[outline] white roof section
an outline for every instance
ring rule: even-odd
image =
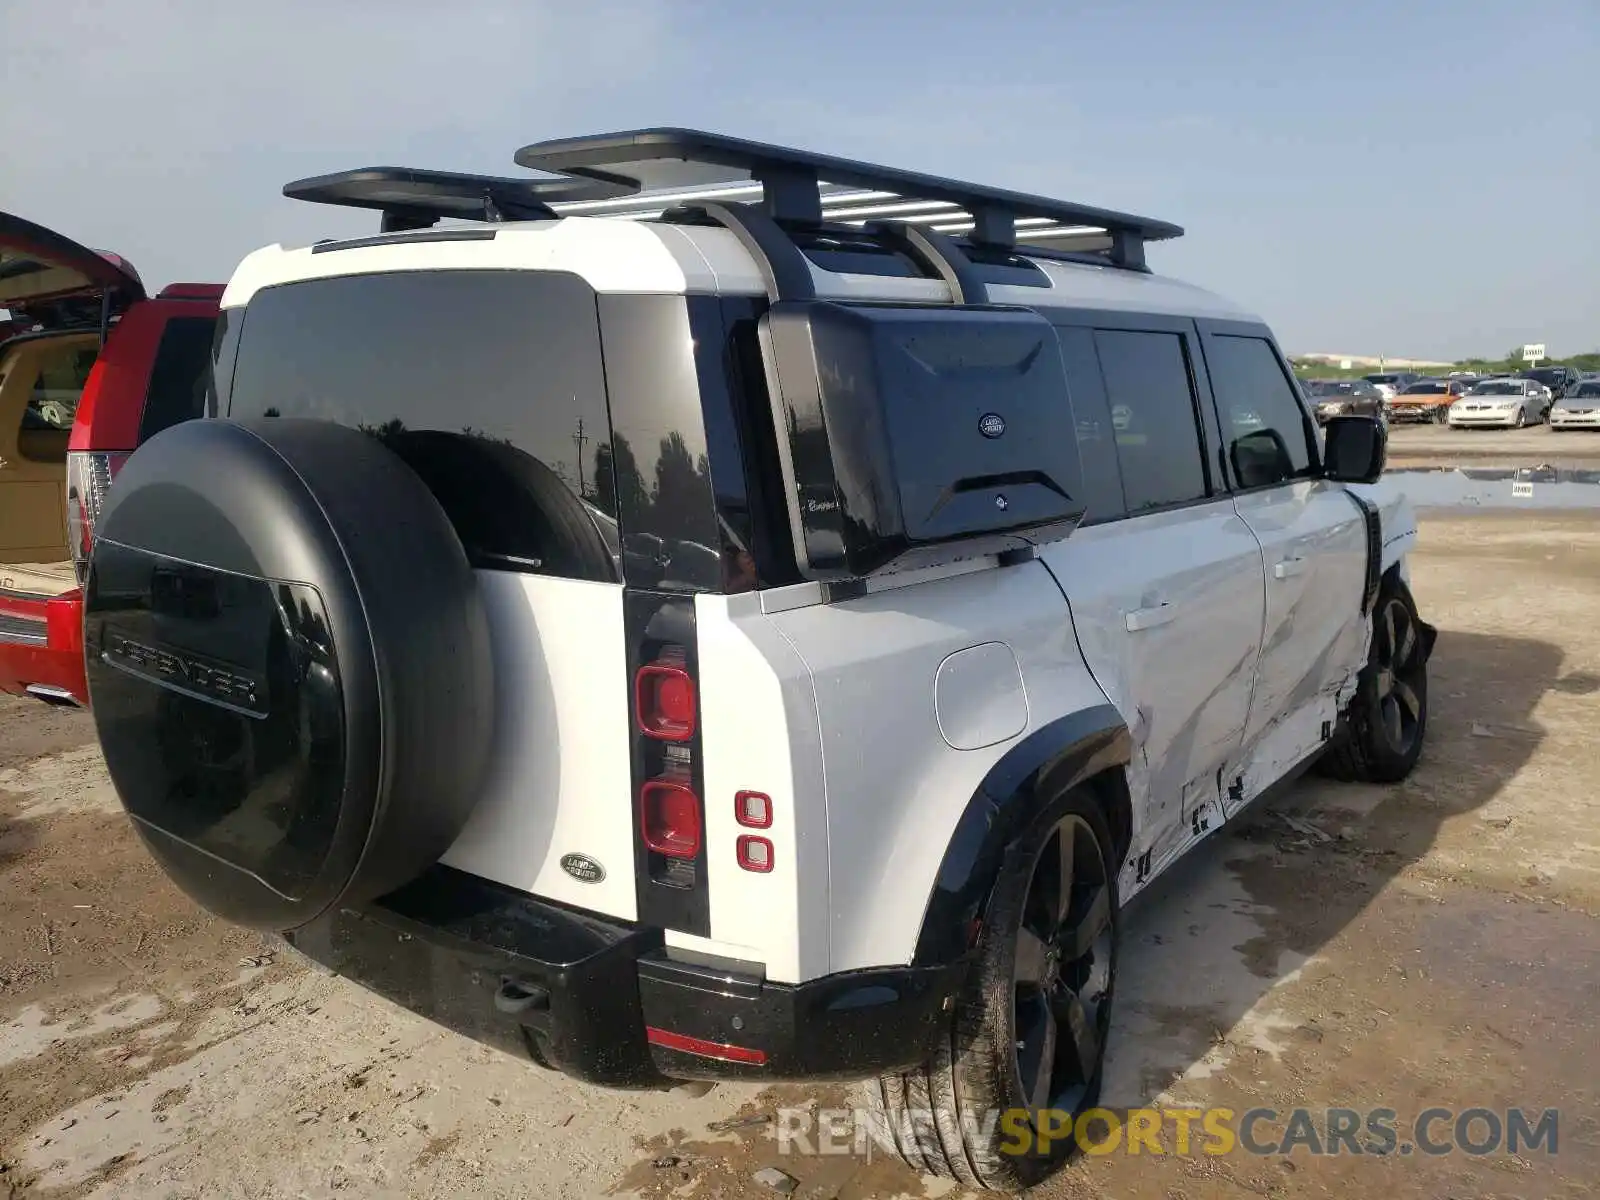
[[[236,268],[221,302],[226,308],[244,305],[260,288],[315,278],[415,270],[526,270],[567,272],[579,276],[599,293],[766,295],[762,272],[755,259],[731,231],[718,227],[658,223],[641,214],[622,220],[606,214],[603,201],[577,206],[585,210],[555,221],[516,222],[360,237],[293,249],[273,245],[252,253]],[[990,283],[990,301],[1036,308],[1093,308],[1239,320],[1260,319],[1223,298],[1176,280],[1113,266],[1035,258],[1051,285],[1047,288]],[[833,273],[810,265],[819,298],[948,302],[950,291],[940,280]],[[1026,241],[1016,251],[1027,254]]]

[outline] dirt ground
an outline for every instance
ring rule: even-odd
[[[1379,790],[1311,780],[1222,830],[1129,912],[1105,1098],[1112,1106],[1394,1109],[1403,1144],[1411,1120],[1428,1107],[1559,1110],[1558,1152],[1379,1156],[1111,1154],[1079,1158],[1038,1195],[1183,1200],[1217,1197],[1592,1197],[1600,1176],[1600,1053],[1593,1029],[1600,972],[1600,824],[1593,783],[1600,760],[1600,521],[1595,513],[1428,516],[1414,570],[1418,604],[1442,630],[1432,669],[1430,738],[1422,765],[1405,785]],[[95,1197],[309,1197],[780,1196],[753,1176],[774,1165],[799,1182],[800,1200],[957,1196],[882,1157],[779,1155],[769,1117],[778,1106],[848,1104],[844,1089],[720,1087],[707,1093],[615,1094],[576,1085],[450,1035],[202,915],[157,873],[118,810],[84,715],[0,697],[0,1194],[19,1200]]]
[[[1519,430],[1481,429],[1456,429],[1426,424],[1399,424],[1390,426],[1389,461],[1396,465],[1431,465],[1438,463],[1480,464],[1489,459],[1505,465],[1524,466],[1543,464],[1591,464],[1600,459],[1600,431],[1570,430],[1554,432],[1545,424]]]

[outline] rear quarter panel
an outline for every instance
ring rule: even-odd
[[[897,587],[830,604],[815,603],[765,616],[808,669],[815,692],[821,760],[825,765],[829,969],[834,972],[911,962],[935,878],[953,830],[990,768],[1020,739],[1063,715],[1107,703],[1083,662],[1064,597],[1044,565],[1036,561],[1005,568],[990,567]],[[973,671],[950,666],[952,655],[977,647]],[[1007,647],[1017,666],[1008,681],[1005,654],[992,646]]]

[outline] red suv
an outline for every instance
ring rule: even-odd
[[[138,445],[169,425],[201,415],[222,285],[177,283],[149,298],[134,267],[116,255],[92,250],[29,221],[0,212],[0,310],[9,311],[9,320],[0,320],[0,691],[29,694],[54,703],[87,705],[80,591],[96,518],[120,465]]]

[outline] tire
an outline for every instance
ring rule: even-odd
[[[1448,423],[1448,408],[1446,407],[1435,411],[1431,419],[1434,424],[1445,425]]]
[[[1514,428],[1520,429],[1525,427],[1527,423],[1527,413],[1525,408],[1519,408],[1514,423]]]
[[[1376,783],[1396,783],[1410,775],[1421,755],[1427,728],[1427,667],[1435,632],[1419,618],[1408,588],[1396,578],[1385,577],[1373,609],[1373,629],[1368,664],[1362,672],[1356,693],[1346,713],[1343,733],[1319,762],[1320,772],[1335,779]]]
[[[1061,1167],[1075,1146],[1068,1125],[1058,1118],[1055,1137],[1044,1151],[1034,1137],[1040,1107],[1055,1107],[1075,1118],[1098,1102],[1115,985],[1119,916],[1111,836],[1094,797],[1077,788],[1048,803],[1009,846],[983,918],[976,959],[952,1019],[948,1037],[930,1061],[913,1072],[886,1076],[868,1087],[868,1101],[893,1133],[901,1157],[918,1172],[957,1180],[970,1187],[1015,1191],[1033,1186]],[[1045,1028],[1054,1028],[1059,1052],[1050,1084],[1039,1084],[1040,1072],[1031,1069],[1049,1043]],[[986,1116],[1030,1109],[1035,1115],[1008,1133],[1004,1119],[986,1128]],[[1069,1019],[1079,1022],[1080,1036],[1063,1040]],[[1086,954],[1072,958],[1071,944],[1088,945]],[[1057,935],[1048,943],[1035,932],[1048,929]],[[1076,927],[1075,944],[1064,936]],[[932,1109],[932,1122],[918,1116]]]
[[[373,435],[325,422],[285,419],[239,422],[212,419],[180,423],[151,439],[127,460],[98,526],[85,595],[85,642],[92,710],[110,775],[135,827],[166,873],[201,906],[234,923],[276,932],[299,928],[335,907],[369,901],[414,879],[444,855],[469,818],[489,755],[495,701],[488,623],[471,565],[451,523],[420,477]]]

